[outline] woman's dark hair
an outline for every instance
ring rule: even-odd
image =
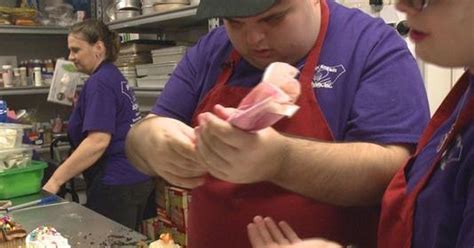
[[[120,48],[120,43],[118,35],[116,32],[112,31],[101,21],[89,19],[82,22],[74,24],[70,29],[69,34],[78,34],[82,36],[89,44],[94,44],[99,41],[101,41],[104,43],[106,50],[106,55],[105,62],[113,62],[117,59]]]

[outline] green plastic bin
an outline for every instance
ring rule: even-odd
[[[44,170],[47,166],[47,163],[40,161],[32,161],[29,165],[24,168],[17,168],[4,171],[0,173],[0,200],[9,199],[20,196],[36,193],[40,191],[41,187],[41,182],[44,174]]]

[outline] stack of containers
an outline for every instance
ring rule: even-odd
[[[157,217],[152,219],[146,220],[142,223],[141,229],[142,233],[148,236],[151,240],[155,240],[159,238],[160,234],[166,233],[170,233],[174,239],[175,242],[185,248],[187,243],[188,211],[188,207],[191,201],[191,193],[187,190],[169,185],[164,179],[157,178],[156,182],[157,182],[155,190],[155,198],[157,206]]]
[[[126,19],[138,16],[140,15],[140,0],[115,0],[115,9],[116,7],[115,14],[115,18],[118,20]]]
[[[156,13],[155,12],[153,6],[154,4],[158,2],[158,0],[142,0],[142,15],[147,15]]]
[[[137,86],[144,88],[163,88],[168,80],[169,80],[170,76],[184,55],[188,47],[186,46],[176,46],[172,47],[154,50],[151,51],[153,62],[153,64],[149,64],[137,65],[137,74],[139,78],[137,78]]]
[[[195,5],[199,4],[199,1],[193,0],[142,0],[142,11],[143,15],[145,15],[157,13],[161,13],[179,9],[193,5]]]
[[[33,147],[22,144],[24,129],[32,127],[28,125],[5,123],[0,123],[0,199],[8,199],[19,196],[35,193],[39,191],[41,186],[41,180],[43,176],[43,170],[47,167],[45,163],[37,161],[32,161]]]
[[[136,70],[135,66],[131,65],[133,66],[124,66],[118,67],[121,72],[123,75],[127,80],[130,86],[136,86],[137,84],[136,78],[137,78]]]
[[[124,43],[122,43],[117,61],[115,63],[124,76],[128,81],[130,86],[137,86],[137,80],[136,65],[149,63],[152,61],[151,50],[154,49],[160,48],[164,46],[174,45],[176,43],[168,41],[142,40],[135,40]]]

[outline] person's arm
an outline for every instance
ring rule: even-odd
[[[389,145],[385,146],[369,143],[359,142],[333,143],[286,136],[270,128],[264,129],[256,133],[249,133],[233,127],[221,118],[211,113],[200,114],[200,126],[197,137],[197,148],[205,162],[210,173],[219,179],[235,183],[253,183],[263,181],[270,181],[282,187],[323,202],[344,206],[374,205],[379,202],[387,185],[395,172],[409,156],[411,147],[400,145]],[[216,107],[216,114],[221,115],[225,111],[222,107]]]
[[[333,143],[286,137],[284,139],[287,151],[280,168],[281,168],[271,181],[285,188],[322,201],[342,206],[367,205],[379,203],[385,189],[392,177],[402,164],[410,156],[410,147],[401,145],[381,145],[361,142],[353,143]]]
[[[45,190],[52,193],[57,193],[59,189],[64,183],[93,165],[103,155],[109,144],[112,136],[108,133],[100,132],[90,132],[87,136],[74,151],[58,168],[43,188]]]
[[[219,62],[214,61],[213,57],[221,58],[213,53],[222,49],[214,49],[223,45],[219,41],[227,39],[222,29],[216,29],[199,40],[196,45],[188,49],[183,57],[176,67],[167,83],[165,88],[156,101],[149,115],[138,123],[134,124],[127,136],[125,149],[127,156],[133,165],[146,174],[153,176],[159,175],[173,185],[188,188],[193,188],[203,184],[204,180],[203,175],[208,172],[199,165],[200,162],[195,149],[194,138],[194,130],[191,126],[193,115],[204,93],[209,90],[218,75],[213,73],[207,76],[202,75],[209,71],[209,65],[220,66]]]

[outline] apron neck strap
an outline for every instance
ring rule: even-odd
[[[416,154],[419,154],[423,148],[427,145],[434,133],[447,119],[454,111],[457,105],[459,100],[467,89],[469,85],[469,74],[467,71],[459,80],[453,88],[447,97],[445,98],[436,112],[433,116],[428,126],[425,130],[419,142],[417,147]],[[456,128],[456,132],[461,128],[468,122],[472,119],[472,112],[474,112],[474,108],[468,109],[469,105],[474,104],[474,100],[472,96],[468,99],[468,103],[463,109],[458,119],[452,129]],[[454,134],[450,136],[453,136],[455,134],[451,131],[447,134]]]

